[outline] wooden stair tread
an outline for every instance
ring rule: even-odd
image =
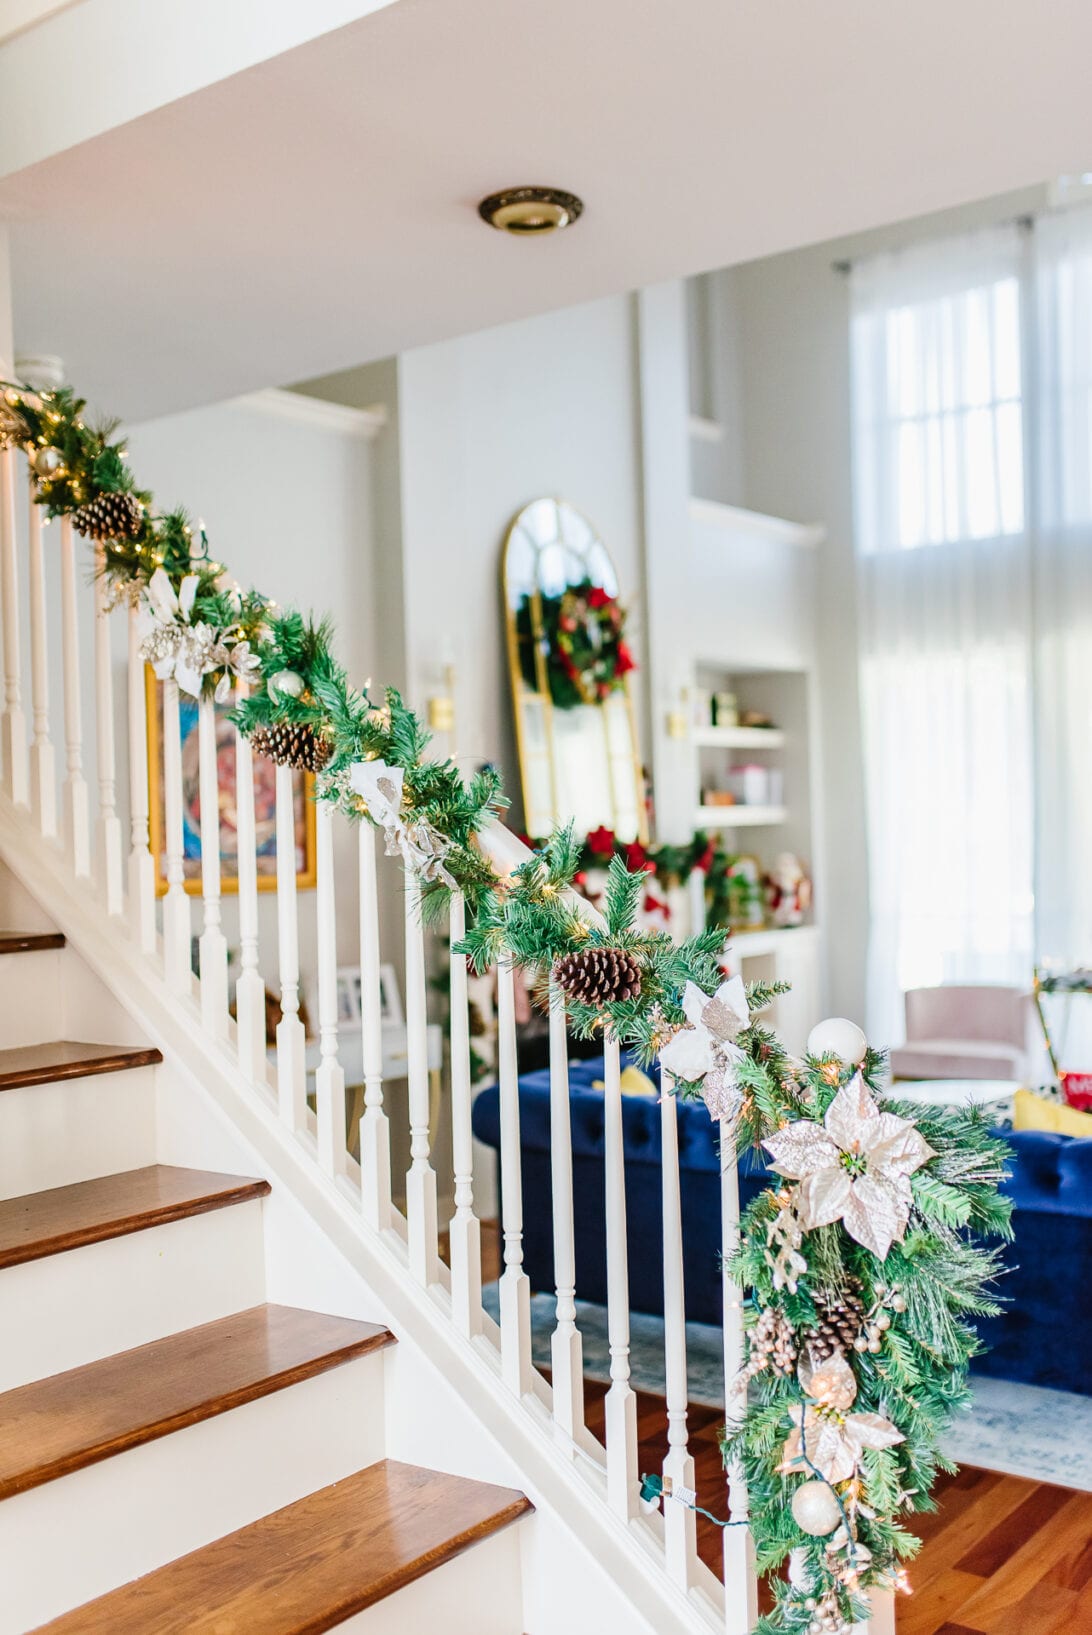
[[[65,943],[64,935],[59,932],[20,932],[12,930],[0,930],[0,956],[15,953],[52,950],[62,948]]]
[[[156,1165],[0,1201],[0,1269],[16,1265],[268,1195],[268,1182],[199,1170]]]
[[[506,1526],[533,1508],[524,1494],[385,1459],[42,1626],[53,1635],[249,1635],[320,1635]]]
[[[0,1500],[297,1383],[391,1343],[393,1336],[380,1326],[290,1307],[261,1305],[0,1394]]]
[[[108,1045],[66,1040],[59,1040],[0,1050],[0,1091],[65,1079],[107,1073],[156,1064],[162,1060],[161,1052],[153,1048]]]

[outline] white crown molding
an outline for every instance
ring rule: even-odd
[[[361,409],[334,403],[302,393],[286,389],[268,388],[231,400],[231,406],[250,410],[326,430],[373,440],[388,423],[388,413],[384,405]]]

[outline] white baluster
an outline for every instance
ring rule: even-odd
[[[149,828],[149,794],[145,665],[140,653],[141,642],[137,608],[131,608],[128,617],[128,744],[130,779],[130,849],[128,863],[129,904],[131,932],[142,952],[151,954],[156,948],[155,888],[155,863],[150,851]]]
[[[668,1452],[663,1464],[664,1487],[695,1489],[695,1463],[688,1450],[688,1392],[682,1219],[678,1143],[678,1109],[670,1075],[662,1071],[661,1102],[665,1384],[668,1425]],[[669,1498],[664,1500],[666,1566],[670,1576],[683,1591],[690,1589],[697,1561],[695,1512],[685,1504]]]
[[[60,519],[62,630],[66,774],[64,789],[66,827],[74,871],[78,877],[90,876],[91,866],[90,797],[83,770],[82,723],[81,715],[82,695],[74,531],[68,517]]]
[[[874,1587],[866,1592],[870,1608],[870,1615],[866,1623],[855,1625],[855,1635],[896,1635],[897,1614],[895,1593],[890,1590]]]
[[[435,1281],[438,1274],[438,1234],[436,1176],[430,1162],[429,1112],[430,1108],[427,1050],[427,1016],[424,941],[419,890],[411,878],[407,878],[405,891],[406,994],[407,1062],[411,1161],[406,1184],[409,1257],[411,1272],[425,1286]]]
[[[728,1269],[740,1243],[740,1209],[736,1143],[730,1120],[719,1121],[722,1222],[723,1310],[724,1360],[726,1402],[732,1401],[732,1387],[744,1362],[743,1289],[731,1279]],[[724,1528],[724,1564],[726,1635],[750,1635],[758,1618],[757,1591],[753,1542],[749,1526],[737,1526]],[[727,1477],[729,1514],[732,1521],[746,1522],[749,1515],[749,1498],[746,1483],[738,1461],[728,1463]]]
[[[608,1327],[611,1384],[604,1402],[605,1413],[608,1505],[627,1520],[636,1514],[638,1495],[636,1397],[630,1385],[630,1336],[627,1240],[619,1042],[608,1035],[605,1041],[604,1138]]]
[[[385,1230],[391,1225],[391,1181],[389,1121],[384,1108],[383,1087],[383,1052],[380,981],[380,959],[375,848],[375,829],[364,819],[358,824],[360,890],[359,894],[363,1068],[365,1085],[364,1109],[360,1130],[360,1158],[363,1214],[376,1230]]]
[[[96,685],[97,770],[99,794],[99,852],[104,900],[108,915],[121,915],[124,910],[123,885],[123,841],[121,824],[116,807],[116,762],[111,638],[110,623],[106,605],[107,593],[103,552],[100,546],[96,553],[94,650]]]
[[[4,708],[0,723],[5,785],[12,802],[29,806],[30,792],[26,720],[21,697],[21,676],[17,539],[15,507],[15,453],[10,447],[0,449],[0,600],[2,607],[4,650]]]
[[[504,1269],[499,1283],[502,1375],[509,1388],[521,1397],[529,1391],[532,1383],[530,1285],[523,1267],[523,1220],[520,1124],[513,965],[506,956],[498,962],[498,1063],[501,1153],[501,1199]]]
[[[257,870],[252,751],[248,740],[236,729],[236,826],[240,968],[235,987],[238,1061],[241,1070],[251,1082],[265,1083],[267,1076],[265,1006],[265,987],[259,968]],[[240,702],[246,693],[241,683],[238,695]]]
[[[318,1000],[320,1043],[320,1063],[316,1072],[316,1104],[319,1164],[328,1175],[335,1176],[343,1172],[346,1149],[345,1075],[338,1058],[337,960],[334,862],[333,857],[333,808],[328,801],[319,801],[316,815],[317,883]]]
[[[206,1031],[216,1037],[226,1037],[228,1018],[227,944],[222,928],[218,761],[216,735],[216,708],[214,699],[202,696],[198,706],[200,828],[203,907],[203,928],[199,943],[199,961],[202,1022]]]
[[[46,602],[42,508],[35,503],[36,484],[32,473],[29,478],[29,576],[32,716],[33,736],[30,751],[30,781],[32,809],[42,834],[53,838],[57,833],[56,790],[56,759],[50,736],[48,638]],[[66,733],[69,755],[69,778],[65,794],[72,792],[72,731],[69,715],[72,698],[69,680],[69,638],[76,640],[74,607],[75,589],[74,565],[70,573],[67,559],[62,564],[62,596],[64,639],[64,694]],[[79,852],[74,843],[75,832],[70,821],[68,833],[76,874],[89,874],[89,856]],[[77,674],[75,696],[77,716],[75,764],[80,780],[78,715],[79,697]],[[66,542],[71,555],[71,531]]]
[[[163,908],[165,976],[169,984],[176,992],[187,995],[191,992],[191,906],[184,882],[183,781],[178,683],[171,679],[163,682],[164,845],[167,888]]]
[[[555,1424],[567,1439],[575,1439],[584,1426],[584,1405],[582,1339],[576,1324],[575,1293],[575,1242],[571,1127],[565,1002],[561,992],[555,983],[551,984],[549,1019],[551,1160],[554,1263],[556,1291],[556,1321],[551,1343],[553,1414]]]
[[[706,927],[706,893],[707,875],[705,871],[695,868],[690,873],[687,880],[687,893],[690,921],[690,936],[699,935]]]
[[[279,1111],[282,1119],[292,1130],[303,1130],[306,1124],[306,1091],[305,1032],[299,1013],[299,965],[295,825],[292,767],[278,765],[276,769],[276,841],[279,981],[282,1017],[276,1028]]]
[[[450,914],[450,1040],[454,1190],[455,1213],[450,1223],[451,1293],[453,1318],[459,1331],[471,1339],[480,1332],[482,1310],[480,1225],[473,1208],[473,1149],[471,1115],[471,1071],[466,957],[454,951],[465,935],[465,904],[461,892],[452,892]]]

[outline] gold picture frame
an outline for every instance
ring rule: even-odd
[[[149,842],[154,861],[157,896],[165,895],[162,736],[163,687],[150,665],[145,665],[145,684],[148,773]],[[195,814],[197,783],[198,701],[180,694],[183,762],[183,844],[186,893],[201,895],[199,819]],[[217,756],[221,826],[221,890],[226,894],[238,893],[238,877],[231,866],[232,848],[223,849],[223,839],[234,833],[232,818],[235,797],[234,732],[226,720],[235,700],[217,706]],[[255,825],[257,834],[258,892],[276,891],[276,849],[273,800],[274,768],[270,761],[254,756]],[[311,773],[295,772],[296,814],[297,888],[311,889],[315,887],[317,866],[314,779]]]

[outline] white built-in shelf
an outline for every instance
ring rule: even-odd
[[[697,747],[724,748],[728,749],[781,748],[785,742],[784,732],[779,729],[741,726],[725,727],[711,726],[691,728],[692,743]]]
[[[806,547],[817,547],[826,537],[825,527],[817,524],[801,524],[709,500],[693,497],[689,501],[689,514],[692,522],[722,528],[737,535]]]
[[[688,419],[688,427],[689,435],[695,440],[710,443],[720,443],[724,439],[725,429],[722,423],[709,417],[691,414]]]
[[[737,804],[733,805],[701,805],[697,807],[694,818],[695,828],[731,828],[747,826],[763,826],[783,824],[787,821],[787,809],[783,806],[764,806]]]

